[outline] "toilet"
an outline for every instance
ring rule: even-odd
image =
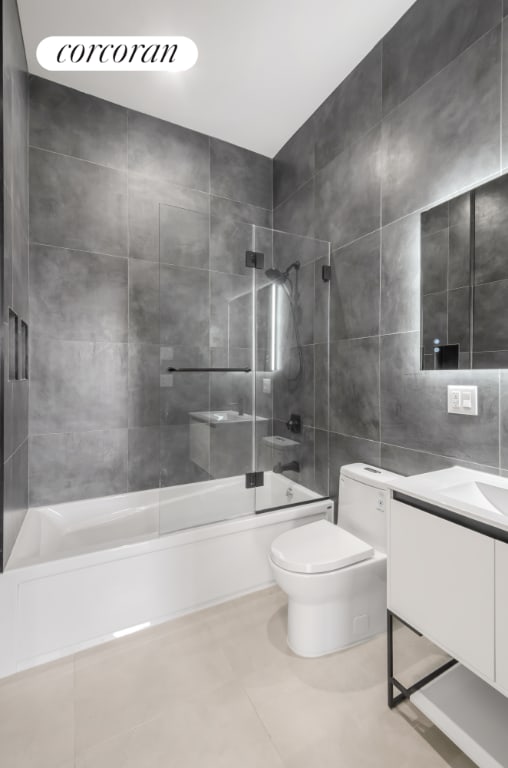
[[[364,464],[357,463],[342,467],[340,475],[337,525],[324,519],[292,529],[278,536],[271,545],[270,561],[275,581],[288,596],[288,645],[295,654],[305,657],[319,657],[361,642],[384,631],[386,627],[386,510],[388,494],[387,483],[399,475]]]

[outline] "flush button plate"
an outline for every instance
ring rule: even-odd
[[[478,390],[477,386],[448,385],[448,396],[447,400],[448,406],[448,413],[471,416],[478,416]]]

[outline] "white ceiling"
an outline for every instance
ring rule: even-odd
[[[228,141],[272,157],[294,132],[407,10],[415,0],[233,0],[18,0],[29,67],[31,72],[130,108],[150,114]],[[37,45],[43,37],[62,34],[75,35],[184,35],[192,38],[199,48],[199,60],[193,69],[180,73],[148,72],[144,73],[48,72],[39,66],[35,57]]]

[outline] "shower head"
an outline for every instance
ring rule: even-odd
[[[280,270],[275,268],[271,268],[265,271],[265,274],[268,279],[274,283],[283,284],[287,282],[289,278],[289,274],[292,269],[298,270],[300,267],[300,261],[295,261],[283,272]]]

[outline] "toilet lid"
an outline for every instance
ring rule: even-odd
[[[275,564],[288,571],[311,574],[328,572],[346,567],[373,557],[375,551],[372,547],[348,532],[325,520],[321,520],[285,532],[275,539],[271,547],[271,557]]]

